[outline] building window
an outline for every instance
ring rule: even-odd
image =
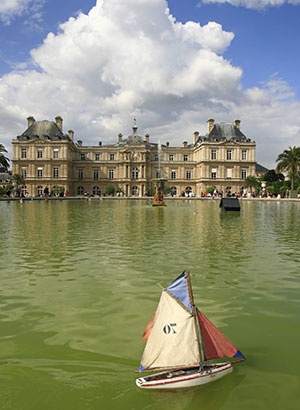
[[[80,160],[85,160],[86,158],[86,157],[85,153],[81,153],[80,156]]]
[[[187,170],[186,173],[186,177],[187,179],[191,179],[191,170]]]
[[[189,155],[185,154],[183,155],[183,159],[185,162],[188,161],[188,156]]]
[[[170,189],[170,192],[171,196],[176,196],[177,194],[177,190],[176,186],[172,186]]]
[[[23,158],[23,159],[27,157],[27,152],[26,148],[22,148],[21,151],[21,158]]]
[[[83,179],[83,169],[82,168],[78,168],[78,179],[82,179],[81,180]]]
[[[77,189],[77,195],[84,195],[84,188],[81,186],[80,185]]]
[[[138,179],[138,175],[139,173],[138,168],[133,168],[132,171],[132,179]]]
[[[110,161],[114,161],[115,159],[115,155],[116,154],[112,153],[110,155]]]
[[[58,167],[54,167],[53,170],[53,178],[58,178],[59,176],[59,168]]]
[[[26,186],[22,186],[21,191],[22,196],[25,197],[27,196],[27,190]]]
[[[174,155],[173,154],[169,154],[169,161],[173,161],[174,159]]]
[[[93,195],[101,195],[101,192],[98,186],[94,186],[92,190]]]
[[[231,179],[232,177],[232,168],[227,168],[226,173],[226,177],[227,179]]]
[[[138,187],[137,186],[133,186],[131,192],[132,196],[138,196]]]
[[[212,179],[216,179],[217,175],[216,169],[212,169],[211,172],[211,177]]]
[[[242,179],[246,179],[247,175],[247,170],[246,169],[242,169]]]
[[[159,159],[158,154],[155,154],[154,157],[154,161],[158,161]]]
[[[53,157],[54,159],[58,159],[59,157],[59,149],[54,149],[53,152]]]
[[[98,169],[94,169],[93,172],[93,174],[94,180],[98,180],[99,176],[99,170]]]
[[[109,169],[109,179],[114,179],[114,169]]]
[[[227,150],[227,160],[231,160],[232,158],[232,151],[231,150]]]
[[[43,195],[43,191],[42,186],[38,186],[37,189],[37,194],[38,196],[42,196]]]
[[[172,170],[171,173],[171,179],[176,179],[176,170]]]
[[[25,180],[27,174],[27,170],[26,167],[22,167],[21,172],[22,170],[22,176]]]
[[[247,150],[242,150],[242,160],[247,160]]]
[[[161,173],[159,169],[156,169],[156,176],[154,177],[158,178],[161,178]]]
[[[95,155],[95,160],[98,161],[100,160],[100,155],[101,154],[97,153]]]
[[[40,159],[43,157],[43,149],[37,149],[37,158]]]
[[[43,168],[37,168],[37,178],[42,178],[43,176]]]
[[[216,150],[214,149],[212,150],[211,151],[211,160],[216,160],[217,158]]]

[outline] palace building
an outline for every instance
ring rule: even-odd
[[[43,194],[46,187],[51,191],[56,187],[62,188],[72,196],[82,195],[87,192],[96,195],[104,194],[106,186],[111,185],[127,197],[136,196],[146,196],[156,179],[163,178],[167,180],[166,184],[171,188],[172,195],[177,196],[191,192],[199,196],[209,187],[214,186],[220,191],[239,192],[243,187],[246,176],[256,174],[255,143],[245,136],[240,129],[240,120],[230,123],[217,123],[212,119],[207,120],[207,134],[202,136],[198,132],[194,132],[192,144],[184,141],[181,147],[172,146],[168,141],[164,144],[151,142],[148,133],[143,138],[138,132],[138,126],[134,124],[131,135],[125,138],[120,133],[113,144],[102,144],[101,140],[97,146],[85,146],[81,140],[74,141],[74,132],[63,133],[63,119],[59,116],[53,121],[38,121],[29,116],[27,129],[12,141],[13,151],[13,174],[21,174],[26,182],[22,189],[23,194],[27,192],[31,196],[39,196]]]

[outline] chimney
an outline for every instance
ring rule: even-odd
[[[194,134],[194,145],[195,145],[197,141],[199,136],[199,132],[197,131],[195,131]]]
[[[29,116],[27,119],[28,123],[28,129],[35,121],[35,120],[33,116]]]
[[[234,123],[234,124],[240,131],[240,125],[241,121],[239,120],[235,120]]]
[[[69,130],[68,133],[69,137],[73,142],[74,136],[74,131],[73,130]]]
[[[61,116],[56,116],[58,117],[55,117],[56,124],[57,126],[60,130],[62,133],[62,124],[63,120]]]
[[[145,142],[148,143],[149,143],[149,140],[150,136],[151,135],[147,134],[145,136]]]
[[[81,147],[82,145],[82,140],[78,140],[77,144],[79,144],[77,145]]]
[[[166,146],[169,147],[169,142],[166,142]]]
[[[122,135],[120,132],[118,135],[118,143],[120,144],[122,141]]]
[[[187,147],[188,143],[189,142],[185,141],[183,143],[183,147]]]
[[[208,119],[207,122],[207,133],[209,134],[212,130],[214,126],[214,119]]]

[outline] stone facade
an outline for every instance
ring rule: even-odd
[[[12,141],[13,149],[13,173],[22,174],[26,185],[22,188],[31,196],[42,195],[47,186],[50,192],[56,186],[63,187],[71,196],[82,195],[86,192],[96,195],[104,193],[105,188],[109,185],[121,190],[125,196],[144,196],[153,185],[153,181],[158,178],[165,178],[175,196],[189,191],[199,196],[210,186],[215,186],[220,191],[225,191],[229,187],[232,192],[240,191],[247,175],[255,175],[255,144],[240,131],[240,120],[230,124],[224,123],[216,124],[212,118],[207,121],[207,135],[201,136],[195,131],[192,143],[184,142],[181,147],[173,147],[168,144],[151,143],[149,135],[142,136],[138,134],[138,127],[134,124],[132,134],[125,138],[120,133],[115,144],[91,146],[84,146],[81,140],[74,142],[74,132],[71,130],[64,134],[62,128],[63,121],[61,117],[56,117],[55,121],[35,121],[34,117],[29,117],[26,131]]]

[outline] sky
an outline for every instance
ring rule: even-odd
[[[53,120],[58,115],[62,116],[64,131],[75,130],[75,140],[81,139],[84,145],[97,145],[100,140],[105,144],[116,142],[119,132],[126,138],[132,132],[133,118],[137,119],[138,131],[141,135],[150,134],[150,141],[164,143],[168,141],[171,146],[181,146],[183,141],[192,143],[194,130],[205,136],[208,118],[214,118],[216,122],[230,122],[241,119],[241,131],[257,144],[256,161],[268,168],[275,168],[278,154],[290,146],[300,146],[300,0],[0,0],[0,141],[6,148],[11,159],[11,140],[26,131],[28,115],[38,120]]]

